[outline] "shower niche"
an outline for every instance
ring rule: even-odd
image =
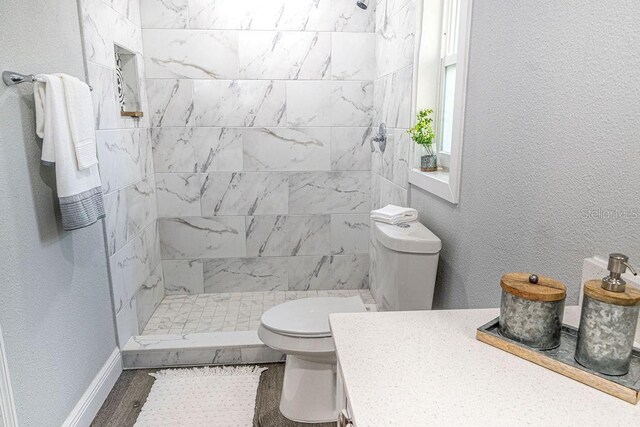
[[[120,111],[120,115],[124,117],[137,118],[143,117],[141,105],[140,77],[138,59],[136,54],[118,45],[114,45],[116,72],[116,93]]]

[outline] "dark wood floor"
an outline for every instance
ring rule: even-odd
[[[123,372],[93,422],[92,427],[122,427],[133,426],[149,393],[155,379],[148,374],[158,370],[131,370]],[[334,427],[336,423],[314,424],[305,424],[292,422],[283,417],[279,410],[279,402],[284,374],[284,364],[260,365],[270,368],[262,373],[256,399],[256,411],[254,416],[253,427]]]
[[[155,379],[148,374],[157,370],[129,370],[122,373],[91,425],[97,427],[108,426],[112,427],[129,426],[133,426],[149,393]]]

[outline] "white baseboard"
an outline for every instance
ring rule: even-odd
[[[98,412],[123,370],[122,365],[122,359],[120,350],[116,348],[91,383],[63,424],[64,427],[82,427],[89,426]]]
[[[17,414],[13,395],[7,360],[6,356],[1,327],[0,330],[0,411],[1,415],[0,420],[0,426],[9,427],[17,427],[18,423]]]

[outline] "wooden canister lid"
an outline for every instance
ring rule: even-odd
[[[537,276],[537,283],[532,283],[529,278],[534,275],[528,273],[507,273],[501,277],[501,286],[503,290],[515,296],[532,301],[551,302],[563,300],[566,296],[566,287],[560,282],[551,278],[543,276]]]
[[[586,282],[584,286],[584,294],[591,298],[605,303],[623,306],[631,306],[640,305],[640,290],[627,284],[624,292],[614,292],[606,290],[602,288],[602,280],[592,280]]]

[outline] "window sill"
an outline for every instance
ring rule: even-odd
[[[433,194],[456,205],[458,203],[457,196],[452,192],[452,188],[450,184],[450,172],[441,170],[433,172],[424,172],[418,169],[413,169],[409,171],[409,183],[425,191]]]

